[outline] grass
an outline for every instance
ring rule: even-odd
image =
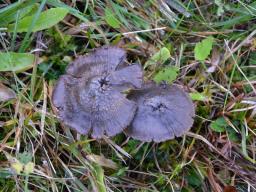
[[[95,0],[79,1],[60,1],[54,0],[40,1],[24,0],[12,4],[7,0],[1,2],[0,17],[0,41],[1,52],[32,52],[36,59],[32,68],[18,72],[1,72],[0,82],[13,89],[17,95],[17,99],[0,103],[0,191],[49,191],[60,192],[99,191],[134,191],[138,192],[155,191],[179,191],[183,192],[234,191],[256,191],[256,145],[256,87],[256,58],[255,23],[256,3],[252,1],[198,1],[194,0],[182,1],[173,0],[159,1],[154,0],[146,1],[99,1]],[[153,79],[162,68],[174,66],[179,69],[174,83],[179,84],[193,96],[196,112],[195,122],[190,132],[183,137],[161,143],[144,143],[128,138],[123,133],[111,138],[97,140],[78,134],[61,124],[55,116],[51,101],[51,95],[54,84],[60,75],[64,73],[66,65],[78,55],[89,53],[92,49],[107,44],[122,46],[128,53],[128,61],[144,64],[164,46],[169,50],[171,56],[163,61],[159,59],[145,69],[145,79]],[[31,32],[43,11],[53,7],[62,7],[69,10],[69,14],[60,22],[54,26],[38,32]],[[197,61],[194,50],[197,43],[211,36],[214,37],[213,48],[205,60]],[[30,15],[34,15],[34,19],[30,24],[26,33],[18,33],[19,20],[26,16],[25,11]],[[13,32],[7,31],[10,23],[16,25]],[[38,8],[34,10],[31,6]]]

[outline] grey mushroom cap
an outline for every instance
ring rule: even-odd
[[[102,61],[104,60],[102,56],[100,60],[101,64],[98,66],[98,70],[94,69],[94,66],[90,67],[87,62],[84,62],[83,66],[73,66],[76,61],[71,64],[74,73],[71,74],[67,69],[67,74],[60,77],[55,86],[52,97],[53,104],[57,109],[60,120],[66,125],[82,134],[86,134],[91,133],[92,137],[97,138],[101,138],[105,135],[109,136],[113,136],[121,132],[130,124],[134,117],[137,107],[136,103],[127,99],[125,94],[121,93],[130,88],[140,88],[142,84],[142,70],[141,66],[136,64],[123,67],[117,69],[118,64],[111,61],[109,62],[116,66],[112,68],[108,63],[108,59],[105,59],[105,65]],[[81,68],[82,74],[74,71],[75,67]],[[108,58],[111,58],[111,52],[107,51],[109,55],[104,55]],[[116,52],[114,52],[112,57],[116,57]],[[96,53],[99,54],[97,49],[92,55]],[[94,57],[90,55],[86,57]]]
[[[125,64],[126,53],[123,49],[113,46],[108,47],[103,47],[96,49],[88,55],[80,56],[67,66],[66,71],[67,74],[77,78],[82,78],[89,80],[96,76],[104,76],[108,78],[112,86],[121,91],[125,91],[126,89],[133,88],[141,88],[143,81],[143,71],[141,65],[135,64],[129,65]]]
[[[102,78],[97,76],[88,82],[83,78],[76,79],[68,75],[63,75],[56,84],[53,94],[52,99],[54,106],[57,108],[59,117],[63,123],[82,134],[88,134],[90,131],[93,138],[101,138],[105,135],[109,136],[113,136],[121,132],[129,125],[133,118],[137,107],[135,102],[127,99],[125,95],[115,90],[110,86],[104,84]]]
[[[137,89],[142,87],[143,81],[143,73],[141,65],[137,64],[133,64],[128,66],[127,66],[113,72],[108,76],[109,81],[111,85],[111,86],[115,87],[115,89],[120,91],[124,91],[128,89],[136,88]]]
[[[148,84],[142,89],[135,92],[128,97],[137,103],[138,107],[137,111],[132,123],[125,131],[127,135],[139,140],[148,142],[152,141],[156,142],[160,142],[168,140],[181,136],[188,131],[191,127],[193,123],[193,118],[195,115],[195,111],[194,106],[188,94],[178,87],[174,85],[170,86],[166,85],[164,86],[160,86],[153,84]]]
[[[117,66],[122,64],[125,60],[126,56],[126,52],[122,49],[117,47],[112,46],[114,47],[103,47],[95,49],[94,51],[87,55],[80,56],[77,58],[71,63],[70,63],[66,69],[66,73],[75,77],[84,77],[88,78],[88,79],[97,75],[101,75],[113,71],[117,68]]]

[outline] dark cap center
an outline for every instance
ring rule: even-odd
[[[107,88],[108,86],[109,88],[109,80],[107,80],[104,76],[102,79],[101,77],[98,81],[99,85],[102,90],[106,90]]]
[[[150,98],[145,101],[145,105],[150,106],[153,112],[158,111],[160,112],[165,110],[166,108],[167,110],[167,107],[165,103],[161,97],[154,97]]]
[[[163,103],[158,103],[157,105],[153,105],[151,106],[153,111],[162,111],[167,108]]]

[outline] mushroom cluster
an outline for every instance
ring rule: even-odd
[[[109,136],[113,136],[123,131],[129,136],[139,140],[160,142],[180,136],[186,132],[193,125],[193,118],[195,113],[193,104],[187,94],[176,86],[162,85],[162,86],[151,83],[143,83],[143,70],[139,64],[132,64],[130,65],[125,62],[126,54],[123,49],[115,47],[103,47],[97,49],[89,55],[81,56],[68,65],[66,70],[66,74],[62,75],[55,86],[52,97],[53,104],[57,110],[57,114],[60,120],[66,125],[82,134],[90,134],[94,138],[101,138],[105,135]]]

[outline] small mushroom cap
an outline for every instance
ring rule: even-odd
[[[186,93],[175,85],[170,86],[166,85],[164,86],[160,86],[153,84],[148,84],[142,89],[137,91],[130,95],[129,99],[130,99],[138,103],[138,108],[133,121],[129,127],[126,130],[127,135],[139,140],[148,142],[152,141],[156,142],[160,142],[178,137],[182,135],[189,130],[193,123],[193,118],[195,114],[194,106],[192,102],[187,93]]]
[[[123,49],[116,47],[102,47],[94,50],[94,52],[93,52],[88,55],[80,56],[67,66],[66,73],[73,76],[78,77],[83,77],[90,78],[97,75],[101,75],[105,73],[108,73],[115,70],[116,69],[118,65],[123,63],[126,57],[126,53]]]

